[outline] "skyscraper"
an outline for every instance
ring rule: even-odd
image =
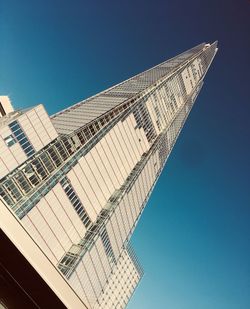
[[[26,307],[46,307],[51,306],[73,308],[125,308],[143,274],[142,270],[129,241],[143,210],[188,115],[202,86],[204,77],[217,51],[217,42],[210,44],[201,44],[181,54],[100,93],[49,117],[42,104],[26,110],[13,110],[8,98],[0,96],[0,243],[2,255],[0,259],[0,283],[5,291],[0,298],[0,302],[7,304],[13,288]]]

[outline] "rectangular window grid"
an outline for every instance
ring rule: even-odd
[[[29,141],[27,137],[23,131],[21,127],[17,121],[13,121],[13,122],[9,124],[9,128],[10,128],[13,134],[27,156],[28,157],[29,157],[35,153],[35,151],[33,147]]]

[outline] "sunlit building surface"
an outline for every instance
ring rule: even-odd
[[[9,298],[14,288],[22,303],[26,301],[26,308],[48,308],[52,305],[57,308],[109,308],[114,309],[125,308],[143,274],[142,270],[129,241],[157,180],[202,86],[204,77],[217,51],[217,42],[210,44],[201,44],[140,74],[49,117],[42,104],[26,110],[14,110],[7,97],[0,97],[0,245],[1,252],[0,265],[0,286],[4,292],[0,292],[0,304],[8,306]]]

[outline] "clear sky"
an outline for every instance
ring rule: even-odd
[[[156,0],[152,1],[132,0],[123,1],[45,0],[0,0],[0,95],[10,95],[16,109],[43,103],[50,114],[81,100],[167,59],[201,42],[219,40],[219,51],[207,75],[204,86],[170,157],[133,237],[133,244],[145,270],[145,276],[129,305],[128,309],[250,309],[250,203],[249,186],[250,164],[249,125],[250,17],[250,0],[211,0],[207,1],[189,0]]]

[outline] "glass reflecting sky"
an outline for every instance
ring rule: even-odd
[[[145,275],[128,307],[130,309],[250,309],[250,207],[249,186],[250,164],[249,124],[250,14],[250,1],[225,0],[217,1],[179,0],[131,1],[57,1],[0,0],[0,94],[10,96],[15,107],[20,108],[43,103],[50,114],[60,110],[165,60],[201,42],[219,40],[219,50],[205,80],[204,86],[170,157],[135,233],[133,241],[137,253],[145,269]]]

